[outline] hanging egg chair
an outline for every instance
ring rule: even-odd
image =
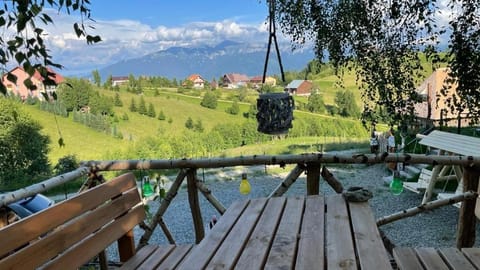
[[[293,98],[287,93],[284,92],[280,93],[268,93],[260,94],[257,100],[257,115],[256,115],[258,126],[257,130],[265,134],[276,135],[288,133],[288,129],[292,128],[294,102]],[[263,75],[262,84],[265,84],[266,75],[270,50],[272,43],[272,39],[274,42],[283,82],[285,82],[285,78],[276,36],[275,32],[276,32],[274,17],[275,5],[274,7],[275,1],[271,0],[269,2],[269,37]]]

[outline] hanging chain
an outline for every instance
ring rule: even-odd
[[[280,68],[282,81],[285,82],[285,77],[279,49],[276,36],[275,15],[275,0],[270,0],[268,1],[269,5],[269,38],[266,56],[264,67],[264,70],[262,80],[262,84],[266,83],[265,82],[267,69],[271,45],[272,45],[272,40],[273,40],[277,54],[277,56]]]

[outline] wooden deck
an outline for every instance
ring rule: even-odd
[[[368,203],[360,203],[346,202],[342,195],[334,195],[329,197],[316,196],[285,198],[286,197],[251,199],[232,204],[214,227],[200,243],[194,246],[160,247],[146,246],[122,268],[129,269],[138,268],[179,269],[316,269],[392,269],[388,253],[384,247],[371,210]],[[145,251],[152,255],[145,257]]]
[[[433,248],[395,248],[393,253],[399,269],[418,270],[447,270],[452,269],[471,270],[480,269],[480,248],[464,248],[460,250],[455,248],[443,248],[437,250]]]

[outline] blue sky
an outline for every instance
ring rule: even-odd
[[[266,22],[268,10],[265,0],[181,1],[161,0],[141,0],[137,1],[117,0],[93,0],[91,6],[91,17],[95,20],[86,23],[93,28],[89,34],[102,36],[103,41],[94,45],[87,45],[84,40],[79,40],[74,34],[72,24],[81,20],[76,13],[69,15],[52,10],[49,13],[55,21],[55,25],[46,27],[48,35],[46,38],[55,62],[61,63],[65,67],[62,72],[66,75],[72,74],[87,73],[122,60],[138,57],[174,46],[190,46],[213,45],[227,39],[236,41],[247,42],[268,43],[268,34]]]

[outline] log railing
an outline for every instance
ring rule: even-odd
[[[167,170],[175,169],[180,170],[178,174],[149,224],[143,223],[141,227],[145,231],[140,240],[140,246],[146,245],[158,224],[171,244],[175,242],[167,226],[163,221],[163,215],[186,177],[188,195],[197,244],[204,237],[204,231],[198,196],[199,190],[221,215],[225,211],[225,207],[219,202],[205,184],[197,179],[197,169],[204,168],[219,168],[241,166],[268,165],[278,165],[283,167],[290,163],[296,165],[281,184],[273,192],[269,196],[282,196],[304,171],[307,175],[307,181],[306,186],[307,194],[318,194],[320,175],[329,183],[336,192],[341,193],[343,188],[323,164],[371,164],[391,162],[407,162],[411,164],[450,165],[461,165],[470,173],[464,174],[464,182],[465,191],[472,190],[467,195],[455,198],[455,202],[462,200],[469,200],[469,203],[464,203],[460,212],[457,245],[462,246],[469,246],[474,245],[464,239],[474,239],[475,217],[474,212],[476,200],[471,200],[477,196],[478,179],[480,174],[480,156],[429,156],[413,154],[349,154],[310,153],[295,155],[259,155],[228,158],[193,159],[147,160],[88,161],[82,163],[81,167],[73,171],[16,191],[0,195],[0,208],[13,202],[76,179],[87,174],[96,176],[101,171],[153,170]],[[398,214],[380,219],[377,224],[381,225],[417,213],[423,209],[430,209],[453,202],[443,202],[438,204],[421,205],[416,209],[408,211],[408,215]]]

